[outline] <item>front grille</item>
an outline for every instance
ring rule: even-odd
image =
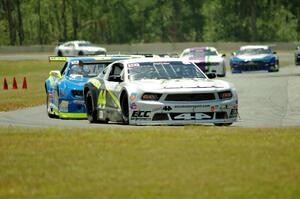
[[[169,120],[168,115],[165,113],[157,113],[155,114],[154,115],[152,121],[167,120]]]
[[[227,112],[216,112],[216,119],[227,119],[228,117]]]
[[[194,94],[169,94],[165,99],[165,101],[202,101],[215,100],[215,94],[213,93],[198,93]]]
[[[83,91],[81,90],[72,90],[71,92],[74,97],[83,97]]]
[[[199,63],[195,63],[202,71],[206,72],[209,66],[218,66],[219,64],[220,63],[210,62],[201,62]]]

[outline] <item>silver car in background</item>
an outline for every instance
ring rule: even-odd
[[[58,56],[74,56],[91,55],[95,55],[106,54],[106,49],[95,45],[88,41],[68,41],[70,42],[63,43],[59,45],[55,48],[55,54]]]

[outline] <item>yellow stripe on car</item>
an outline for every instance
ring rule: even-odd
[[[99,94],[98,100],[98,104],[100,107],[101,108],[105,108],[106,104],[106,90],[101,90]]]
[[[101,82],[99,80],[95,79],[89,79],[88,82],[89,82],[93,85],[98,89],[100,88],[101,84]]]
[[[119,101],[115,95],[113,93],[113,91],[112,93],[109,89],[108,91],[112,98],[114,102],[118,107],[119,110],[121,110],[121,106]]]

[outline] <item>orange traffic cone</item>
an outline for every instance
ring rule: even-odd
[[[6,78],[4,78],[4,81],[3,90],[8,90],[8,86]]]
[[[16,79],[14,76],[13,81],[13,89],[18,89]]]
[[[26,77],[24,77],[22,87],[22,89],[27,89],[27,84]]]

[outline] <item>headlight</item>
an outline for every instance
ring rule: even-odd
[[[158,101],[162,94],[152,93],[144,93],[142,97],[142,100],[154,101]]]
[[[231,99],[233,95],[231,91],[222,91],[224,92],[219,92],[218,94],[220,99]]]

